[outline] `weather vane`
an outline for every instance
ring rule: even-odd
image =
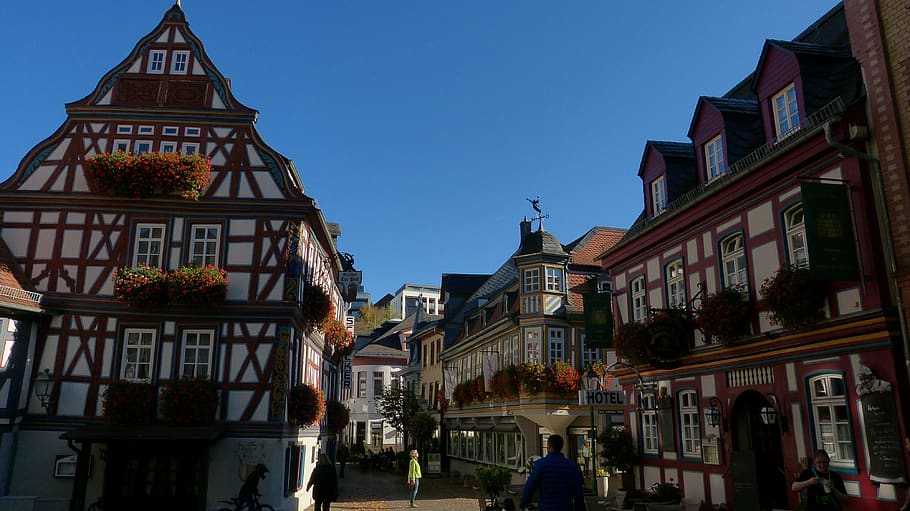
[[[539,229],[542,230],[542,222],[544,218],[549,218],[549,215],[543,215],[540,206],[540,200],[539,195],[534,199],[526,198],[531,204],[533,208],[537,214],[532,220],[537,220],[539,223]]]

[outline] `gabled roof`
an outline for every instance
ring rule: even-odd
[[[726,121],[732,116],[747,116],[760,118],[761,113],[757,99],[753,97],[746,98],[714,97],[700,96],[693,115],[690,124],[687,136],[691,139],[694,133],[696,121],[700,118],[700,112],[704,104],[708,104],[720,112]]]
[[[566,245],[566,249],[570,255],[570,264],[601,267],[597,256],[607,250],[618,242],[625,233],[624,229],[596,226],[579,238]]]
[[[648,140],[643,151],[638,173],[639,177],[643,176],[645,169],[645,163],[649,150],[653,150],[663,156],[665,160],[672,159],[694,160],[695,156],[694,149],[691,142],[678,142],[666,141]]]

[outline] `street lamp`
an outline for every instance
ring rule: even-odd
[[[779,398],[773,393],[766,394],[769,404],[761,408],[759,413],[764,425],[771,425],[780,424],[780,428],[782,432],[788,432],[787,420],[780,406]]]
[[[46,412],[49,412],[51,403],[50,403],[53,387],[53,376],[48,368],[46,368],[39,373],[33,380],[35,394],[39,401],[40,405],[44,408]]]
[[[597,492],[596,476],[597,468],[596,433],[594,406],[594,399],[589,399],[590,407],[590,428],[591,458],[592,458],[591,473],[592,491]],[[589,365],[584,378],[586,391],[592,392],[602,390],[602,386],[600,377],[593,367]]]
[[[722,402],[716,397],[712,397],[710,400],[710,407],[705,410],[705,419],[708,424],[712,426],[716,426],[721,425],[721,434],[725,433],[728,427],[727,419],[725,415]]]

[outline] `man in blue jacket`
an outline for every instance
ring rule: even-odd
[[[552,435],[548,437],[547,445],[548,455],[536,462],[523,490],[519,505],[520,509],[526,509],[534,492],[539,490],[537,511],[586,511],[581,473],[577,465],[563,455],[562,450],[565,440],[559,435]]]

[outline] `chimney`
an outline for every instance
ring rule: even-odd
[[[532,230],[532,222],[525,217],[520,224],[520,242],[523,242],[526,236],[530,234]]]

